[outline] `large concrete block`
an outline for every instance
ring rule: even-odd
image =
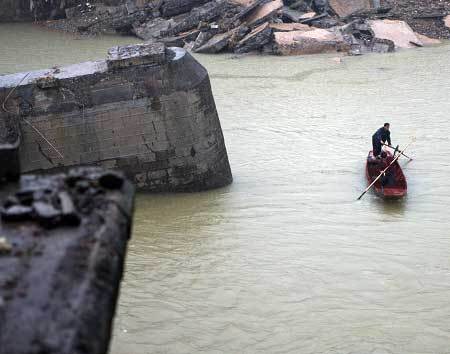
[[[134,181],[136,175],[148,172],[143,168],[151,162],[159,162],[158,154],[169,149],[188,149],[214,133],[213,149],[205,148],[196,155],[193,164],[207,164],[210,168],[206,174],[199,169],[193,180],[185,184],[181,181],[167,181],[156,186],[149,181],[145,186],[139,177],[139,186],[150,191],[195,191],[224,186],[233,180],[226,152],[223,136],[207,72],[193,57],[181,48],[165,48],[161,43],[113,48],[107,61],[90,62],[72,65],[63,68],[0,76],[0,98],[6,95],[17,86],[8,102],[8,109],[19,117],[24,117],[34,126],[21,125],[22,140],[20,150],[20,160],[24,172],[51,170],[55,171],[80,164],[97,165],[123,169],[128,177]],[[8,116],[0,111],[0,122]],[[170,162],[164,168],[171,168]]]

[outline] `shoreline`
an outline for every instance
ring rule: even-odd
[[[252,52],[271,55],[302,55],[324,53],[344,53],[350,55],[359,55],[373,52],[380,53],[393,52],[401,48],[411,48],[433,45],[450,38],[450,5],[436,0],[427,0],[418,4],[409,0],[357,0],[350,2],[343,0],[191,0],[178,1],[168,0],[158,3],[149,2],[139,6],[129,1],[125,4],[120,0],[113,6],[107,6],[101,1],[68,7],[54,19],[46,20],[35,15],[35,24],[43,28],[85,36],[95,36],[101,34],[121,34],[133,36],[147,42],[161,42],[168,46],[182,47],[196,53],[229,53],[242,54]]]

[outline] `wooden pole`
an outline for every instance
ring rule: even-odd
[[[400,153],[400,154],[407,158],[411,161],[414,159],[401,152]],[[381,144],[394,150],[395,150],[395,148],[385,143],[383,143]]]
[[[411,145],[414,140],[413,140],[395,157],[394,158],[392,162],[382,171],[379,175],[366,189],[358,198],[357,200],[360,200],[374,185],[381,177],[400,157],[407,148],[410,144]]]

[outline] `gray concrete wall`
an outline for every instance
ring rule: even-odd
[[[151,191],[197,191],[224,186],[232,182],[232,177],[220,124],[213,97],[207,72],[193,57],[180,48],[167,49],[158,44],[146,58],[138,57],[126,60],[112,56],[109,61],[90,62],[55,69],[0,76],[0,103],[17,84],[18,86],[6,103],[7,111],[16,113],[21,125],[22,140],[20,150],[20,160],[23,172],[49,170],[53,171],[79,165],[99,165],[104,167],[121,169],[141,189]],[[24,120],[32,124],[62,154],[63,158],[29,125]],[[0,111],[0,120],[7,115]]]

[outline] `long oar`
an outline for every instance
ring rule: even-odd
[[[400,154],[407,158],[411,161],[414,159],[401,152],[400,153]],[[385,143],[383,143],[381,144],[394,150],[395,150],[395,148]]]
[[[407,148],[408,146],[412,144],[414,140],[407,144],[407,145],[393,160],[379,175],[366,189],[358,198],[357,200],[360,200],[374,185],[381,177],[400,157]]]

